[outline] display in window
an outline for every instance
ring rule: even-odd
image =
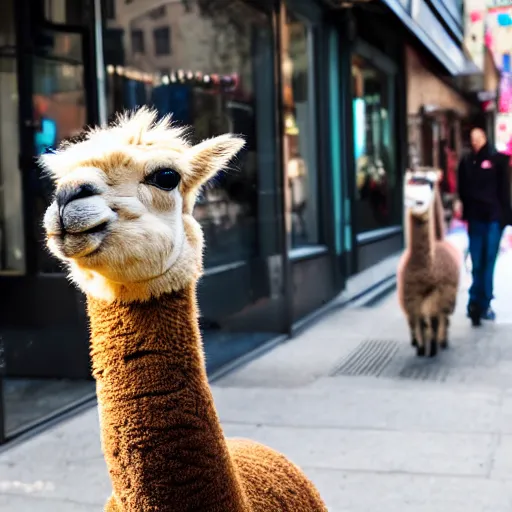
[[[288,12],[282,30],[283,90],[284,156],[286,179],[285,202],[287,230],[291,248],[319,244],[318,223],[316,163],[315,146],[313,127],[315,126],[313,109],[314,101],[311,85],[312,73],[312,57],[310,49],[311,33],[307,24]]]
[[[394,113],[390,110],[393,79],[358,56],[354,56],[352,69],[353,87],[353,132],[357,198],[356,204],[357,226],[360,233],[400,223],[397,192],[399,192],[394,161],[395,147],[392,136]]]

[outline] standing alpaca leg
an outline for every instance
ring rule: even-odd
[[[448,337],[449,317],[443,313],[439,318],[438,336],[439,344],[440,348],[444,350],[448,348]]]
[[[434,357],[437,355],[439,335],[439,329],[441,321],[441,316],[434,316],[430,318],[431,333],[430,331],[431,338],[430,336],[430,357]]]
[[[422,349],[423,347],[422,353],[417,355],[424,356],[427,354],[427,348],[430,352],[432,346],[433,330],[432,331],[431,316],[423,316],[421,321],[422,325],[422,330],[423,342]]]
[[[417,342],[417,356],[422,357],[425,355],[425,350],[426,350],[425,346],[426,338],[425,334],[426,326],[424,319],[419,316],[415,318],[415,330]]]
[[[441,313],[438,334],[438,342],[441,349],[444,349],[448,348],[448,329],[450,322],[449,318],[455,312],[458,288],[458,280],[454,283],[448,284],[444,286],[440,294],[440,301],[439,305]]]
[[[411,344],[414,348],[418,346],[418,339],[416,329],[416,320],[414,316],[408,316],[408,322],[410,330],[411,340]]]
[[[440,312],[443,310],[440,307],[440,301],[442,297],[438,289],[434,289],[423,301],[421,309],[421,313],[425,323],[425,338],[429,345],[429,353],[430,357],[434,357],[437,353],[438,332]]]

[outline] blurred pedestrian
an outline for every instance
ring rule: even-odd
[[[485,132],[480,128],[474,128],[470,133],[471,150],[461,159],[458,169],[458,200],[456,208],[468,224],[469,250],[472,263],[472,284],[470,289],[467,310],[468,317],[472,320],[473,325],[480,325],[480,319],[495,320],[496,315],[492,308],[494,270],[503,231],[506,225],[512,224],[512,211],[510,201],[510,183],[508,159],[505,155],[498,153],[488,141]]]

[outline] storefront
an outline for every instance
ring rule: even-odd
[[[194,213],[206,237],[205,273],[198,290],[208,370],[211,375],[238,358],[290,334],[313,313],[342,290],[345,276],[341,262],[346,247],[343,209],[343,109],[340,86],[338,29],[327,23],[324,8],[314,2],[288,0],[284,2],[220,1],[73,2],[8,1],[0,28],[0,123],[1,206],[1,294],[0,333],[3,344],[3,437],[11,439],[39,422],[94,397],[94,384],[90,378],[85,300],[68,282],[62,268],[46,253],[40,219],[52,198],[52,185],[35,163],[35,156],[80,131],[84,125],[105,122],[118,111],[144,104],[154,105],[162,116],[172,111],[175,122],[191,126],[191,136],[197,141],[229,131],[245,135],[246,149],[202,193]]]
[[[326,121],[322,122],[318,99],[328,93],[323,60],[323,10],[312,2],[182,2],[163,2],[118,3],[107,9],[104,36],[105,62],[107,73],[107,101],[109,115],[121,109],[143,104],[155,105],[161,114],[173,112],[175,121],[191,126],[194,137],[198,140],[229,131],[242,133],[248,142],[244,154],[237,159],[235,171],[221,175],[199,200],[195,213],[206,235],[207,249],[205,260],[206,273],[199,290],[207,350],[211,351],[209,360],[222,364],[273,337],[291,331],[293,324],[326,302],[339,290],[330,245],[330,201],[324,199],[330,183],[330,159],[325,157],[319,142],[329,135]],[[219,294],[220,289],[230,289],[230,294]]]
[[[94,383],[90,380],[86,320],[82,297],[70,286],[61,270],[47,255],[44,249],[44,235],[41,228],[43,214],[52,194],[52,184],[39,172],[34,160],[44,149],[81,130],[85,124],[98,120],[96,73],[97,62],[93,37],[95,25],[94,11],[83,3],[33,2],[26,0],[9,0],[3,2],[0,29],[0,283],[1,294],[0,321],[2,391],[0,440],[20,433],[37,423],[94,395]]]
[[[355,8],[339,13],[340,39],[340,54],[343,84],[346,129],[345,134],[345,147],[346,185],[344,199],[347,215],[346,239],[349,244],[346,270],[349,275],[361,272],[400,250],[403,246],[402,213],[402,175],[405,164],[406,147],[403,136],[405,124],[405,84],[402,42],[404,30],[399,21],[383,4],[379,9]]]
[[[208,370],[212,376],[254,350],[262,350],[296,332],[344,288],[347,278],[398,252],[403,246],[402,213],[402,179],[408,156],[407,131],[406,57],[403,44],[408,28],[385,2],[344,10],[339,3],[308,0],[147,0],[143,2],[88,0],[73,1],[7,0],[0,23],[0,285],[1,289],[0,328],[3,358],[3,420],[0,438],[13,438],[37,423],[94,397],[94,384],[90,378],[86,316],[83,296],[68,283],[64,271],[46,252],[40,220],[52,198],[52,184],[35,164],[35,156],[82,130],[83,125],[104,123],[119,111],[146,104],[154,106],[162,116],[172,111],[175,122],[189,125],[195,141],[230,131],[242,134],[247,142],[245,149],[202,193],[194,213],[206,237],[205,274],[199,285],[199,299]]]

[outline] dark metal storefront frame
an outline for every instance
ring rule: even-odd
[[[20,145],[19,170],[22,175],[22,194],[24,225],[26,266],[24,275],[18,276],[0,275],[0,285],[3,289],[0,311],[0,323],[4,325],[14,325],[15,329],[7,339],[2,339],[3,375],[35,372],[42,353],[33,353],[25,360],[32,344],[32,333],[18,337],[16,328],[23,327],[27,321],[34,333],[54,322],[75,323],[77,328],[66,332],[60,344],[52,339],[52,330],[40,337],[45,339],[42,349],[46,356],[43,374],[53,374],[62,372],[62,376],[88,378],[88,347],[82,345],[76,352],[76,358],[58,357],[61,348],[67,353],[74,352],[74,343],[80,343],[80,331],[83,331],[82,342],[87,329],[79,312],[80,305],[64,274],[44,275],[39,272],[40,230],[36,223],[34,204],[34,185],[37,181],[39,172],[35,161],[34,135],[37,125],[34,121],[34,110],[32,102],[34,82],[34,61],[38,56],[37,37],[43,33],[62,34],[78,34],[82,43],[82,57],[84,69],[84,90],[86,102],[87,124],[95,124],[98,119],[98,95],[96,84],[96,56],[94,36],[95,12],[93,5],[84,4],[89,15],[84,17],[84,26],[56,24],[46,20],[43,1],[15,0],[16,51],[19,105],[19,135]],[[0,443],[23,436],[29,430],[37,427],[40,421],[33,422],[7,435],[5,431],[5,416],[3,378],[0,382]],[[72,402],[68,407],[40,419],[46,422],[81,404]]]
[[[73,378],[89,378],[88,338],[84,302],[81,294],[69,285],[64,274],[38,274],[38,254],[40,243],[34,228],[32,176],[36,170],[34,162],[32,87],[34,75],[32,60],[37,51],[34,47],[34,34],[43,30],[62,33],[77,33],[82,37],[84,57],[85,89],[87,100],[87,123],[94,124],[101,120],[101,95],[96,48],[98,41],[98,27],[95,23],[99,1],[87,3],[97,9],[86,27],[59,25],[45,21],[41,0],[18,0],[16,14],[18,37],[17,49],[20,105],[20,142],[22,146],[20,168],[23,174],[23,191],[27,265],[26,275],[16,278],[0,277],[0,284],[6,292],[0,308],[0,325],[7,320],[6,315],[8,308],[20,322],[24,319],[36,329],[50,323],[56,326],[67,325],[68,329],[63,337],[41,343],[42,349],[17,359],[17,367],[13,364],[11,355],[7,354],[8,369],[18,374],[38,375],[41,369],[36,366],[42,360],[52,362],[46,370],[46,375]],[[344,287],[346,273],[335,251],[332,186],[331,140],[328,136],[330,115],[340,115],[341,134],[347,131],[344,116],[347,107],[341,103],[339,112],[332,113],[326,100],[329,96],[329,62],[325,55],[329,48],[327,30],[337,30],[333,20],[311,0],[311,5],[299,0],[290,1],[291,8],[298,7],[302,15],[314,21],[315,52],[312,56],[313,67],[310,71],[316,75],[315,98],[318,124],[316,138],[318,159],[317,166],[319,185],[318,223],[323,232],[323,251],[298,259],[290,256],[284,211],[284,191],[287,184],[284,169],[283,139],[284,131],[280,44],[282,8],[286,0],[267,0],[266,4],[273,31],[274,55],[274,112],[276,167],[273,171],[275,179],[277,222],[276,230],[281,260],[281,302],[277,306],[283,313],[276,339],[280,342],[294,335],[310,321],[318,311]],[[240,268],[228,268],[223,272],[213,273],[204,278],[199,290],[200,298],[205,303],[202,309],[212,316],[232,311],[236,307],[237,293],[227,298],[222,305],[218,303],[218,288],[237,287],[240,281]],[[44,419],[45,424],[73,408],[79,409],[81,404],[77,403]],[[59,358],[58,351],[65,348],[66,355],[75,352],[72,364],[64,369],[66,356]],[[3,409],[0,403],[0,444],[5,441]],[[342,165],[341,172],[345,170],[344,160],[349,146],[343,141],[340,147]],[[259,318],[251,318],[249,325],[256,325],[266,319],[264,311]],[[28,429],[24,429],[8,439],[22,438]],[[340,78],[341,98],[345,96],[343,89],[344,83]],[[306,285],[297,287],[297,280],[302,280]],[[28,427],[38,429],[38,421]],[[324,276],[323,280],[315,279],[320,273]]]
[[[395,120],[393,128],[395,135],[395,166],[397,173],[396,184],[393,199],[401,197],[402,181],[402,173],[407,161],[406,126],[406,107],[404,57],[399,40],[405,36],[405,29],[383,5],[377,10],[368,11],[364,8],[354,8],[340,14],[340,54],[345,95],[344,102],[346,130],[345,143],[348,149],[345,160],[348,189],[346,195],[350,202],[351,234],[351,251],[347,256],[347,275],[353,275],[366,269],[401,250],[403,246],[403,220],[401,215],[399,223],[364,233],[358,233],[358,220],[356,211],[357,192],[355,172],[353,121],[351,71],[351,58],[357,52],[370,59],[378,69],[394,73],[394,87],[393,104]],[[373,37],[387,42],[378,46],[372,42]]]

